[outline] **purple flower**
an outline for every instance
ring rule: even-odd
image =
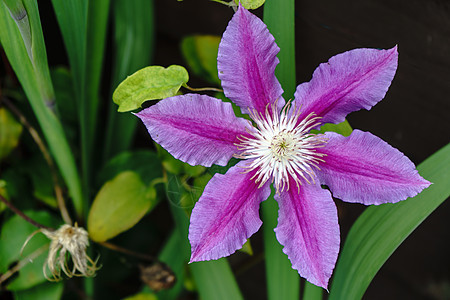
[[[275,198],[279,205],[278,225],[274,232],[298,273],[313,284],[326,288],[338,255],[340,239],[337,211],[330,192],[320,186],[325,184],[336,197],[348,202],[355,202],[368,205],[397,202],[416,195],[431,184],[418,174],[413,163],[400,152],[370,133],[356,130],[347,138],[332,132],[317,135],[309,132],[325,123],[338,123],[343,121],[348,113],[362,109],[369,109],[384,97],[396,71],[398,53],[395,47],[389,50],[357,49],[334,56],[315,70],[311,81],[298,86],[292,102],[286,103],[282,96],[283,91],[274,73],[279,49],[264,23],[240,6],[226,29],[219,47],[218,68],[225,95],[252,117],[256,127],[246,120],[235,116],[230,104],[205,95],[190,94],[168,98],[138,113],[153,139],[177,158],[192,165],[202,165],[208,167],[213,164],[226,165],[232,156],[243,159],[224,175],[216,174],[209,182],[192,212],[189,234],[192,252],[191,262],[217,259],[231,254],[242,247],[246,240],[259,229],[262,223],[259,216],[260,203],[270,196],[272,182],[276,190]]]

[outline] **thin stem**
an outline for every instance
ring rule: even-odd
[[[191,87],[186,84],[184,84],[183,87],[192,91],[197,91],[195,92],[204,91],[210,91],[219,92],[223,92],[223,90],[218,88],[211,87],[201,88],[195,88]]]
[[[50,227],[48,227],[37,222],[27,216],[21,211],[17,208],[10,202],[0,194],[0,200],[7,206],[15,213],[19,216],[23,218],[24,220],[28,222],[34,226],[39,228],[44,229],[51,231],[55,230],[54,229]]]
[[[40,137],[38,133],[31,125],[27,120],[23,114],[14,106],[14,104],[5,97],[2,97],[2,101],[17,117],[24,127],[28,130],[30,134],[42,153],[51,171],[55,194],[60,212],[64,222],[68,224],[72,224],[72,221],[69,215],[63,196],[62,190],[58,182],[58,178],[56,168],[50,154],[43,141]]]
[[[231,7],[237,7],[237,6],[234,0],[232,0],[228,2],[220,0],[211,0],[211,1],[225,5]]]
[[[157,262],[158,262],[158,259],[152,256],[130,250],[108,242],[100,242],[97,244],[99,244],[105,247],[114,251],[120,252],[128,255],[136,257],[140,259],[145,260],[152,263]]]
[[[0,285],[13,275],[13,274],[17,272],[42,254],[48,249],[49,245],[47,244],[43,246],[42,246],[20,261],[12,268],[0,276]]]

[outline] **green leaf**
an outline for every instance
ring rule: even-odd
[[[235,0],[235,3],[238,4],[239,4],[239,2],[247,9],[254,9],[258,8],[264,4],[265,0]]]
[[[340,134],[344,136],[348,136],[352,133],[353,129],[352,128],[347,120],[344,120],[344,121],[338,124],[327,123],[321,126],[320,130],[311,130],[312,133],[319,133],[330,132],[335,132]]]
[[[201,175],[205,172],[206,168],[200,165],[194,166],[188,165],[190,164],[185,163],[184,166],[184,173],[192,177],[198,177]]]
[[[30,240],[24,249],[22,255],[20,255],[20,250],[29,236],[38,229],[18,216],[14,215],[3,225],[0,237],[0,273],[6,272],[10,265],[15,262],[24,259],[31,254],[50,242],[43,234],[38,234]],[[42,254],[24,267],[20,269],[19,274],[8,286],[8,290],[21,290],[29,288],[46,281],[43,272],[43,265],[46,258],[46,251]],[[46,212],[25,211],[25,214],[34,220],[44,225],[52,227],[57,227],[58,221]]]
[[[52,0],[53,6],[62,35],[71,67],[71,71],[73,75],[75,91],[78,92],[77,99],[83,91],[79,89],[83,88],[83,81],[86,58],[86,37],[87,23],[88,1],[86,0],[69,1],[61,0]]]
[[[130,111],[141,107],[142,103],[148,100],[162,99],[176,95],[178,91],[183,84],[186,84],[189,78],[188,73],[184,67],[176,65],[172,65],[167,68],[159,66],[151,66],[141,69],[125,79],[117,88],[113,95],[113,101],[119,105],[118,111],[123,112]]]
[[[361,299],[368,286],[380,268],[395,250],[413,231],[422,221],[426,218],[446,199],[450,196],[450,143],[423,162],[417,168],[421,176],[434,183],[415,197],[395,204],[386,204],[368,207],[351,228],[342,250],[335,270],[329,299]]]
[[[293,270],[291,264],[275,237],[273,230],[277,223],[277,205],[272,195],[267,201],[263,202],[262,206],[263,218],[264,240],[265,250],[268,297],[269,300],[280,299],[299,299],[299,276],[297,272]],[[275,73],[284,90],[284,98],[289,99],[293,97],[296,88],[295,53],[295,0],[267,0],[264,7],[264,21],[275,38],[276,43],[280,47],[280,51],[277,56],[280,62],[275,71]]]
[[[155,294],[145,293],[139,293],[125,298],[122,300],[159,300],[159,299]]]
[[[154,188],[143,183],[140,177],[137,173],[130,171],[125,171],[116,176],[113,180],[106,182],[98,193],[92,205],[88,218],[88,231],[91,239],[98,242],[102,242],[107,240],[132,227],[143,217],[156,201],[156,192]]]
[[[32,183],[33,191],[33,195],[38,199],[50,206],[57,209],[57,202],[56,198],[54,194],[53,184],[54,184],[50,169],[48,165],[45,161],[40,155],[36,155],[30,159],[22,161],[24,163],[20,163],[20,167],[24,168],[24,172],[30,176]]]
[[[27,56],[26,60],[32,63],[34,70],[34,74],[38,83],[38,87],[41,95],[49,105],[53,103],[54,97],[49,72],[44,41],[42,37],[42,30],[39,17],[38,9],[35,1],[31,0],[6,0],[8,1],[3,1],[10,14],[8,19],[13,19],[20,33],[16,35],[21,39],[26,50]]]
[[[213,175],[216,173],[225,174],[228,170],[230,168],[237,164],[240,160],[236,158],[232,157],[228,162],[226,166],[222,166],[216,165],[211,166],[208,170],[209,173]]]
[[[41,284],[29,289],[20,291],[15,291],[14,294],[16,300],[57,300],[61,299],[63,292],[64,288],[64,284],[61,282],[57,283],[51,282],[47,282],[42,284]]]
[[[77,111],[77,102],[76,93],[74,92],[73,77],[69,70],[65,67],[60,66],[51,70],[51,75],[54,87],[56,98],[56,104],[59,114],[59,118],[62,124],[70,146],[74,149],[79,146],[79,127],[78,116],[75,112]]]
[[[302,299],[307,300],[322,300],[323,296],[323,288],[310,283],[311,282],[305,281],[305,285]]]
[[[6,188],[6,181],[0,179],[0,195],[4,197],[5,199],[9,200],[9,197]],[[0,202],[0,213],[4,211],[6,207],[6,205],[2,202]]]
[[[4,190],[8,199],[21,199],[15,203],[16,207],[22,210],[32,207],[35,202],[33,197],[32,192],[29,187],[29,178],[23,172],[20,168],[9,168],[2,171],[0,175],[4,182]]]
[[[32,38],[32,53],[33,61],[31,61],[20,32],[4,3],[0,1],[0,39],[4,50],[22,86],[33,109],[35,115],[38,120],[47,142],[58,166],[66,182],[73,200],[76,211],[80,213],[82,209],[82,202],[81,185],[79,180],[78,173],[72,151],[67,142],[61,124],[52,110],[54,98],[47,62],[45,48],[36,0],[24,0],[23,3],[26,10],[31,28]]]
[[[3,107],[0,107],[0,162],[4,158],[18,145],[19,139],[23,129],[21,124],[14,119],[10,112]]]
[[[252,120],[248,114],[246,114],[242,113],[241,108],[234,103],[234,102],[227,98],[223,92],[219,92],[214,95],[216,99],[217,98],[220,99],[225,102],[227,102],[231,104],[234,112],[236,116],[242,118],[252,121]]]
[[[283,248],[276,238],[274,230],[278,222],[278,205],[274,198],[273,199],[273,194],[265,201],[261,205],[263,224],[263,231],[266,266],[266,273],[268,293],[268,299],[299,299],[300,282],[300,278],[297,271],[292,269],[292,265],[286,254],[283,253],[282,248]]]
[[[183,172],[186,164],[179,160],[174,158],[168,151],[163,148],[158,144],[154,143],[156,148],[164,169],[173,174],[179,175]]]
[[[217,62],[218,49],[221,38],[219,36],[205,35],[186,36],[182,41],[181,46],[182,53],[190,68],[194,74],[214,84],[220,85],[221,81],[218,77]]]
[[[27,158],[23,158],[15,163],[14,172],[15,172],[26,180],[27,191],[31,192],[31,201],[35,201],[36,198],[55,209],[57,208],[57,201],[55,196],[54,183],[50,169],[47,163],[41,153],[37,153]],[[15,195],[12,199],[18,199],[23,197]]]
[[[207,261],[197,262],[190,264],[190,268],[195,280],[198,289],[202,299],[215,299],[219,300],[221,299],[225,300],[234,299],[236,300],[243,299],[236,281],[226,258],[222,258],[214,261]]]
[[[114,41],[113,39],[114,54],[112,72],[112,76],[111,95],[120,82],[124,80],[127,75],[131,74],[144,67],[150,65],[154,51],[154,38],[155,34],[154,17],[154,7],[153,0],[117,0],[112,2],[112,8],[113,12],[112,17]],[[104,146],[103,151],[104,161],[121,152],[128,149],[132,144],[138,122],[138,120],[133,114],[122,114],[117,112],[117,107],[112,101],[108,101],[109,107]]]
[[[32,41],[31,30],[27,13],[22,1],[20,0],[4,0],[5,5],[6,5],[20,32],[30,60],[34,59],[33,58],[32,51],[32,45],[31,47]]]
[[[83,100],[86,102],[86,111],[89,115],[87,129],[90,136],[88,136],[89,140],[88,151],[93,151],[91,149],[97,126],[97,119],[99,103],[100,86],[106,36],[109,12],[110,4],[110,0],[97,0],[88,2],[87,28],[85,40],[86,51],[85,72],[84,81],[86,96]],[[90,160],[87,164],[91,164]]]
[[[295,0],[267,0],[264,7],[264,15],[263,19],[274,39],[281,51],[276,55],[280,61],[275,71],[275,73],[284,91],[283,95],[285,99],[292,99],[297,85],[296,78],[295,47]]]
[[[99,90],[101,71],[105,41],[107,22],[109,13],[109,0],[98,0],[94,1],[80,0],[75,1],[57,0],[52,0],[53,6],[66,48],[73,76],[74,89],[77,103],[81,142],[81,166],[83,185],[83,191],[84,201],[82,205],[86,209],[89,205],[92,175],[92,169],[96,161],[92,161],[92,155],[95,138],[98,105],[99,101]],[[79,217],[85,217],[86,210],[78,213]]]
[[[70,72],[67,68],[63,67],[57,67],[51,70],[51,76],[54,86],[56,98],[56,104],[58,108],[59,113],[63,123],[67,123],[72,124],[76,123],[78,119],[75,113],[73,113],[77,111],[77,103],[74,90],[73,83],[73,78]]]
[[[240,250],[240,251],[245,253],[249,255],[253,255],[253,250],[251,244],[250,239],[248,239]]]
[[[43,272],[43,266],[47,258],[47,250],[48,246],[43,245],[43,249],[35,249],[35,251],[42,252],[38,257],[33,259],[30,263],[26,264],[19,272],[19,276],[13,279],[11,283],[8,285],[7,289],[11,291],[19,291],[26,290],[33,287],[46,281]],[[46,240],[47,245],[48,244],[49,240]],[[16,250],[19,251],[19,249]]]

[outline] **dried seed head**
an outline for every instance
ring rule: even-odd
[[[176,277],[172,270],[165,264],[161,262],[157,262],[147,266],[139,265],[141,273],[141,280],[149,286],[153,291],[157,292],[162,290],[171,288],[176,282]]]
[[[92,277],[100,267],[97,264],[97,260],[93,261],[86,253],[86,249],[89,244],[88,235],[87,231],[76,224],[73,226],[66,224],[61,226],[58,230],[53,231],[42,229],[42,233],[46,235],[51,241],[48,257],[43,267],[45,277],[51,281],[57,281],[61,279],[61,269],[68,277],[79,276]],[[67,261],[71,259],[73,266],[70,268]],[[47,273],[47,267],[50,272],[50,277]]]

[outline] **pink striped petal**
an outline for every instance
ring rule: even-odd
[[[339,251],[340,237],[338,220],[336,207],[328,190],[322,189],[317,182],[313,184],[304,184],[300,186],[300,191],[296,188],[290,188],[289,191],[276,194],[275,197],[279,204],[279,212],[278,225],[275,230],[278,241],[284,246],[283,252],[287,254],[291,262],[294,269],[298,270],[299,274],[310,282],[326,289],[336,262],[337,256]],[[295,182],[291,179],[290,187],[296,187]]]
[[[158,143],[176,158],[192,165],[202,165],[208,167],[213,164],[226,165],[229,160],[237,151],[235,144],[239,142],[236,137],[243,135],[247,136],[246,127],[252,128],[247,120],[236,117],[230,104],[205,95],[188,94],[164,99],[158,103],[136,114],[144,123],[154,141]]]
[[[302,113],[300,120],[313,112],[318,116],[323,118],[321,123],[339,123],[343,121],[348,113],[362,109],[370,110],[374,105],[384,98],[387,91],[396,72],[398,56],[397,47],[388,50],[366,49],[356,49],[339,54],[333,57],[326,63],[321,64],[315,71],[311,81],[298,86],[295,95],[295,100],[298,106],[301,105]]]
[[[279,61],[276,56],[279,51],[274,39],[263,22],[240,5],[239,9],[234,15],[227,27],[219,46],[218,57],[218,69],[225,95],[241,108],[244,113],[249,113],[248,108],[253,108],[260,112],[265,112],[267,104],[274,103],[278,98],[278,105],[280,108],[284,105],[284,101],[281,96],[283,92],[280,84],[275,76],[275,68]]]
[[[229,169],[225,176],[217,172],[207,185],[203,194],[193,209],[190,221],[189,234],[189,238],[191,245],[191,262],[218,259],[231,254],[242,247],[246,240],[258,230],[262,223],[259,216],[259,211],[260,203],[268,198],[271,192],[270,188],[270,184],[266,184],[262,187],[258,189],[257,185],[251,178],[255,172],[244,173],[245,169],[241,168],[249,162],[243,161]]]
[[[354,130],[350,137],[344,137],[336,133],[330,132],[325,133],[328,141],[324,148],[320,148],[316,151],[327,155],[323,158],[326,162],[319,165],[321,170],[316,172],[321,183],[329,187],[334,196],[344,201],[362,203],[366,205],[388,203],[394,203],[414,196],[431,184],[419,175],[413,163],[402,153],[371,133]]]

